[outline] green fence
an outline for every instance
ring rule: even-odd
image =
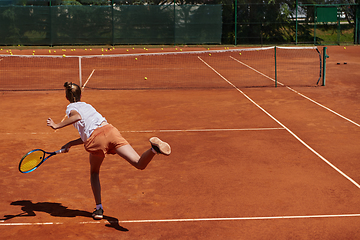
[[[266,45],[273,44],[312,44],[319,45],[359,43],[359,28],[360,8],[358,4],[337,4],[325,5],[289,3],[274,1],[265,4],[253,3],[243,4],[241,0],[221,0],[203,0],[196,4],[181,4],[177,2],[163,2],[159,5],[141,0],[131,0],[124,2],[120,0],[107,1],[103,0],[0,0],[0,45],[68,45],[107,44],[111,45],[124,44],[229,44],[233,45],[246,44]]]
[[[220,44],[222,33],[222,5],[167,5],[163,6],[153,5],[91,6],[82,6],[62,5],[60,6],[0,6],[0,45],[49,45],[96,44],[198,44],[208,43]]]
[[[306,9],[307,17],[303,18],[300,17],[297,21],[297,27],[302,30],[296,34],[300,42],[307,42],[319,45],[335,45],[359,43],[359,20],[360,16],[359,5],[355,4],[333,4],[329,5],[321,4],[314,5],[300,4],[297,9]],[[301,39],[302,35],[307,35],[308,39]]]

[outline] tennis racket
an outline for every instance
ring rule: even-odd
[[[22,173],[29,173],[35,170],[36,169],[49,158],[57,154],[65,152],[65,149],[61,149],[57,151],[53,152],[45,152],[44,150],[40,149],[36,149],[31,151],[24,155],[20,161],[19,166],[19,171]]]

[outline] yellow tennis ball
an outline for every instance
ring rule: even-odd
[[[343,48],[346,49],[346,47]]]
[[[146,80],[147,80],[147,77],[143,78]]]
[[[64,55],[63,53],[63,57],[66,57],[65,53]]]
[[[137,60],[137,58],[134,59]]]

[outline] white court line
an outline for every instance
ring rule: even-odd
[[[178,130],[152,130],[134,131],[119,131],[122,132],[139,133],[143,133],[162,132],[209,132],[234,131],[257,131],[276,130],[284,130],[284,128],[247,128],[243,129],[196,129]]]
[[[120,224],[127,223],[158,223],[179,222],[197,222],[216,221],[220,222],[221,221],[235,221],[258,220],[273,220],[296,219],[300,219],[323,218],[337,218],[356,217],[360,217],[360,214],[335,214],[331,215],[311,215],[277,216],[252,217],[243,217],[221,218],[199,218],[177,219],[169,219],[147,220],[120,220],[116,222]],[[47,225],[57,225],[74,224],[71,222],[60,222],[28,223],[5,223],[4,221],[0,221],[0,226],[24,226]],[[83,222],[79,222],[76,224],[98,224],[104,221],[85,221]],[[113,223],[115,221],[105,221],[106,222]]]
[[[306,143],[288,128],[258,104],[232,83],[224,77],[207,63],[202,59],[198,57],[202,62],[212,70],[219,76],[229,84],[232,86],[245,97],[256,106],[281,126],[284,128],[294,137],[307,148],[322,160],[330,166],[344,177],[354,184],[356,187],[360,188],[360,186],[358,183],[348,176],[338,168],[321,155]]]
[[[360,124],[359,124],[340,114],[323,105],[304,95],[293,89],[289,87],[286,87],[290,90],[294,92],[308,100],[329,111],[334,114],[359,127],[360,127]]]
[[[4,221],[0,221],[0,226],[27,226],[44,225],[63,225],[67,223],[61,222],[53,222],[35,223],[5,223]],[[99,221],[90,221],[86,222],[80,222],[77,224],[95,224],[102,223]]]
[[[119,132],[134,133],[146,133],[165,132],[207,132],[234,131],[259,131],[278,130],[284,130],[284,128],[278,128],[248,128],[240,129],[242,128],[236,129],[180,129],[170,130],[172,129],[166,130],[135,130],[121,131]],[[11,135],[21,134],[24,135],[28,134],[33,135],[42,135],[53,134],[53,132],[35,132],[29,133],[19,132],[11,133],[7,132],[9,133],[0,133],[0,134]]]
[[[272,78],[268,76],[257,70],[246,64],[231,56],[229,57],[241,64],[261,75],[269,79],[274,82],[276,81]],[[283,86],[285,85],[279,82],[277,83]],[[231,85],[235,87],[235,86],[231,84]]]
[[[356,122],[351,120],[340,114],[321,104],[310,98],[287,86],[285,87],[303,97],[308,100],[329,111],[334,114],[346,120],[359,127],[360,127],[360,124],[356,123]],[[265,77],[275,82],[276,81],[272,78],[251,67],[248,65],[231,56],[230,57],[230,58],[247,67]],[[278,81],[278,84],[284,86],[284,84]]]
[[[252,220],[267,220],[288,219],[298,219],[319,218],[330,218],[351,217],[360,217],[360,214],[341,214],[337,215],[315,215],[293,216],[281,216],[259,217],[245,217],[223,218],[205,218],[183,219],[174,219],[152,220],[131,220],[119,221],[119,223],[150,223],[171,222],[186,222],[207,221],[231,221]]]

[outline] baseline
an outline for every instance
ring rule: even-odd
[[[195,222],[218,221],[233,221],[256,220],[272,220],[295,219],[302,219],[325,218],[343,218],[356,217],[360,217],[360,214],[331,214],[327,215],[303,215],[295,216],[297,215],[289,216],[274,216],[252,217],[240,217],[218,218],[198,218],[176,219],[165,219],[143,220],[120,220],[115,223],[157,223],[180,222]],[[58,222],[42,222],[44,223],[37,222],[31,223],[27,222],[21,223],[5,223],[2,219],[0,222],[0,226],[28,226],[51,225],[64,225],[70,223]],[[103,221],[83,221],[76,224],[97,224]],[[113,221],[105,221],[111,223]]]

